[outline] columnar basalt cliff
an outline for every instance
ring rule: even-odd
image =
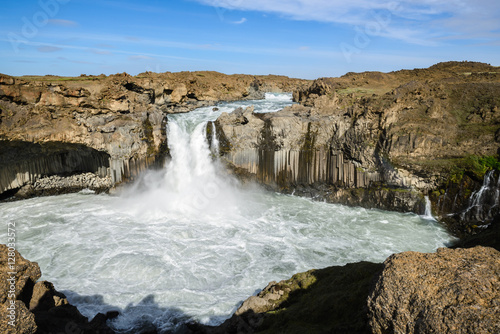
[[[500,73],[497,68],[481,63],[462,63],[452,62],[439,64],[426,69],[388,73],[369,72],[358,74],[351,73],[339,78],[317,79],[308,88],[294,92],[294,100],[300,103],[273,114],[256,114],[249,109],[221,115],[216,123],[223,158],[239,173],[253,176],[261,182],[281,191],[300,193],[340,203],[403,211],[411,211],[423,214],[425,209],[424,195],[431,196],[434,214],[442,216],[467,210],[471,194],[480,190],[486,172],[498,168],[498,157],[500,125]],[[498,172],[492,173],[490,183],[497,185]],[[499,206],[498,199],[489,206]]]
[[[101,191],[115,184],[134,177],[148,166],[161,165],[168,154],[166,130],[168,113],[185,112],[221,101],[262,98],[265,92],[293,91],[304,85],[307,81],[277,76],[226,75],[214,72],[189,72],[156,74],[147,72],[134,77],[124,73],[110,76],[82,76],[77,78],[45,77],[28,77],[16,78],[0,74],[0,194],[10,191],[5,197],[26,185],[30,189],[23,189],[22,194],[41,194],[30,188],[40,178],[52,175],[66,175],[93,172],[99,179],[89,185],[73,186],[73,190],[86,187]],[[59,193],[69,190],[63,186]]]

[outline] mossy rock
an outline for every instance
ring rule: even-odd
[[[292,289],[279,304],[278,308],[265,313],[263,322],[256,332],[261,333],[370,333],[367,315],[366,301],[372,282],[382,268],[382,264],[378,264],[366,262],[361,262],[339,267],[331,267],[294,275],[290,280],[279,282],[280,286]]]

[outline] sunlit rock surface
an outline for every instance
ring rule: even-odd
[[[441,249],[433,254],[426,254],[410,252],[393,255],[385,261],[382,273],[368,299],[368,303],[371,327],[374,333],[500,333],[500,252],[491,248],[476,247],[469,249]]]
[[[430,196],[434,214],[442,217],[468,209],[471,193],[480,191],[486,171],[498,168],[498,134],[500,130],[500,75],[498,69],[487,64],[450,62],[438,64],[427,69],[407,70],[388,73],[368,72],[356,74],[351,73],[339,78],[325,78],[316,80],[307,88],[294,92],[294,100],[301,103],[267,115],[255,114],[249,109],[221,115],[216,122],[222,157],[242,175],[248,174],[261,182],[281,191],[306,195],[338,203],[403,211],[411,211],[423,214],[425,206],[424,195]],[[470,219],[468,226],[485,224],[476,215]]]

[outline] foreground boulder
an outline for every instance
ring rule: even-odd
[[[291,279],[278,282],[272,282],[258,294],[247,299],[231,318],[218,327],[210,327],[190,324],[191,332],[216,334],[229,333],[422,333],[500,333],[500,252],[492,248],[478,246],[470,249],[439,249],[436,253],[430,254],[407,252],[393,255],[382,264],[363,262],[310,271],[294,275]]]
[[[373,333],[500,333],[500,252],[487,247],[476,247],[471,249],[439,249],[435,254],[426,254],[411,252],[396,254],[387,259],[384,264],[384,269],[368,299],[370,322]]]
[[[190,325],[193,332],[217,334],[228,333],[255,333],[259,332],[274,333],[370,333],[367,314],[366,299],[372,282],[382,268],[382,264],[362,262],[341,266],[337,266],[296,274],[292,278],[278,282],[272,282],[256,296],[249,297],[239,308],[232,317],[218,327],[206,327],[194,325]]]
[[[64,294],[56,291],[52,283],[45,281],[36,282],[41,276],[41,272],[37,263],[26,260],[16,251],[0,243],[0,332],[7,334],[26,334],[63,333],[86,334],[110,334],[115,333],[106,325],[107,315],[99,314],[90,322],[80,313],[76,307],[69,304]]]

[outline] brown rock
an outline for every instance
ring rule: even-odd
[[[79,312],[77,308],[69,304],[64,294],[55,290],[53,284],[47,281],[35,282],[42,275],[37,263],[31,262],[25,259],[16,251],[11,252],[7,246],[0,243],[0,333],[13,334],[23,334],[68,333],[105,334],[112,334],[113,332],[106,324],[106,320],[116,317],[116,313],[107,315],[98,315],[91,322]],[[15,263],[11,260],[15,257]],[[12,287],[11,282],[16,283]],[[9,323],[12,319],[14,322]]]
[[[469,249],[439,249],[435,254],[427,254],[408,252],[393,255],[384,262],[384,269],[368,299],[370,323],[373,333],[500,333],[500,252],[487,247],[477,247]]]
[[[178,73],[144,73],[134,77],[125,73],[111,76],[86,76],[65,80],[55,76],[15,78],[0,74],[0,136],[4,142],[21,142],[27,145],[38,143],[59,143],[80,144],[110,156],[100,167],[117,184],[132,178],[149,166],[163,164],[166,154],[166,123],[168,114],[189,111],[201,106],[212,105],[217,101],[238,100],[249,97],[247,91],[256,77],[249,75],[229,75],[213,72],[182,72]],[[77,173],[77,167],[70,170],[37,170],[35,174],[33,164],[44,169],[45,163],[32,159],[9,161],[0,155],[0,162],[5,162],[5,166],[0,166],[0,193],[17,189],[38,179],[40,175],[71,174]],[[291,91],[308,82],[304,80],[273,76],[266,76],[259,79],[264,84],[256,88],[262,91]],[[99,172],[95,168],[83,170],[78,172]]]
[[[0,244],[0,303],[6,303],[10,289],[10,281],[7,280],[15,277],[15,295],[16,299],[25,300],[30,297],[25,294],[28,293],[31,295],[31,291],[35,283],[41,276],[40,268],[36,262],[31,262],[25,259],[16,251],[12,252],[12,248],[10,248],[5,245]],[[11,260],[15,258],[15,263]],[[15,253],[14,257],[10,256]]]
[[[55,291],[53,284],[50,282],[45,281],[41,281],[36,283],[33,289],[33,292],[29,307],[30,311],[41,310],[47,310],[53,307],[57,307],[68,304],[68,302],[64,294]]]
[[[0,332],[6,334],[34,334],[38,329],[37,325],[35,321],[35,315],[28,310],[23,302],[19,300],[15,300],[15,315],[14,326],[12,326],[12,323],[8,324],[11,319],[7,316],[11,315],[9,311],[5,312],[4,310],[8,307],[7,303],[1,306]]]
[[[0,245],[0,331],[3,333],[27,333],[35,333],[37,329],[34,316],[27,308],[25,302],[30,300],[31,292],[36,281],[41,275],[40,269],[37,263],[31,262],[25,259],[16,251],[4,245]],[[15,327],[8,323],[14,319]],[[15,312],[15,318],[13,317],[11,312]]]

